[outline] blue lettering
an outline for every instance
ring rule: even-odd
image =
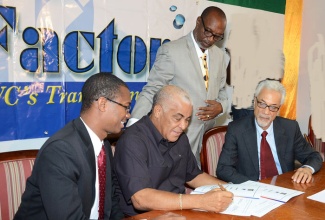
[[[58,54],[59,48],[59,42],[58,37],[55,31],[45,28],[41,29],[40,29],[42,36],[43,58],[43,71],[46,72],[59,72],[59,52]]]
[[[15,33],[16,30],[16,9],[15,7],[5,6],[0,6],[0,15]],[[7,25],[5,25],[0,31],[0,46],[8,52],[8,34]]]
[[[126,36],[126,37],[122,39],[119,45],[117,55],[117,62],[121,69],[126,73],[130,74],[131,64],[131,50],[132,36]]]
[[[20,56],[20,63],[23,69],[30,72],[36,72],[38,67],[38,48],[29,48],[24,50],[23,50]],[[27,28],[26,28],[23,33],[23,39],[25,43],[31,46],[36,45],[38,41],[39,37],[39,34],[37,30],[31,27]]]
[[[100,72],[105,72],[112,73],[113,71],[113,67],[112,69],[113,63],[113,48],[114,44],[113,43],[114,39],[117,39],[117,35],[114,34],[114,23],[115,19],[113,19],[110,23],[98,36],[100,40],[100,44],[99,63],[99,68]]]
[[[94,60],[87,66],[83,68],[79,68],[78,44],[78,32],[76,31],[69,33],[66,37],[63,44],[64,52],[64,60],[68,68],[72,71],[78,73],[86,72],[93,68],[94,66]]]
[[[147,50],[146,46],[144,42],[141,38],[136,36],[135,39],[135,48],[134,65],[134,74],[136,74],[140,72],[145,68],[147,59]]]

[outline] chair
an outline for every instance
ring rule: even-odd
[[[0,153],[0,220],[12,220],[21,202],[21,196],[25,189],[26,184],[26,180],[31,174],[34,163],[38,150],[25,150],[21,151]]]
[[[205,133],[203,137],[202,149],[200,154],[201,168],[203,171],[213,176],[216,176],[216,170],[220,153],[225,140],[225,135],[227,130],[227,126],[217,126],[219,127],[214,127],[207,131]]]
[[[312,126],[311,116],[309,117],[308,130],[308,137],[311,144],[314,149],[319,152],[324,162],[325,156],[324,157],[325,152],[325,142],[322,142],[322,139],[318,139],[314,133]]]

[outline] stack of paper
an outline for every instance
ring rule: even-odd
[[[248,216],[253,215],[259,217],[261,217],[267,213],[283,204],[293,197],[303,194],[304,192],[299,191],[277,186],[252,181],[248,181],[241,184],[227,184],[223,185],[226,189],[234,194],[234,199],[230,206],[222,213],[227,214],[243,216]],[[203,194],[211,190],[220,187],[217,185],[209,185],[205,186],[199,187],[192,192],[192,194]]]

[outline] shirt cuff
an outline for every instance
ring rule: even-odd
[[[308,165],[304,165],[300,167],[302,168],[306,168],[307,167],[311,169],[312,169],[312,173],[313,175],[315,171],[314,168]]]
[[[127,123],[126,126],[127,127],[131,126],[133,124],[139,120],[140,119],[134,118],[130,118]]]

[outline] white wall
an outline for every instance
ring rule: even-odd
[[[321,88],[313,83],[310,84],[309,76],[309,72],[315,76],[316,72],[313,70],[308,72],[308,65],[311,66],[315,65],[316,59],[324,64],[324,57],[325,51],[321,48],[315,48],[316,43],[319,42],[319,37],[324,38],[325,34],[325,27],[324,23],[325,17],[324,11],[325,7],[325,1],[303,1],[302,33],[301,40],[300,62],[299,75],[298,85],[297,102],[297,120],[303,133],[308,133],[308,122],[309,116],[312,112],[311,107],[311,96],[310,87],[319,92],[316,96],[312,98],[318,101],[316,102],[320,104],[324,99],[325,93],[321,94]],[[325,87],[325,82],[320,80],[323,78],[324,80],[324,66],[322,66],[323,70],[323,75],[318,82],[321,87]],[[324,112],[320,113],[324,115]]]

